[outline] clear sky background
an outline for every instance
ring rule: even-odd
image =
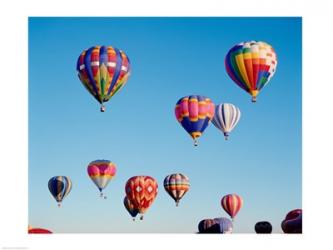
[[[221,197],[229,193],[236,193],[243,197],[244,204],[237,216],[234,225],[234,233],[253,233],[256,221],[267,220],[273,224],[273,232],[281,233],[280,224],[288,211],[302,207],[301,128],[302,111],[301,106],[301,37],[301,18],[29,18],[29,225],[43,227],[59,233],[156,232],[196,232],[198,223],[204,218],[229,217],[220,206]],[[97,102],[86,90],[77,77],[76,62],[80,52],[94,45],[109,45],[124,50],[131,60],[132,72],[126,86],[108,102],[106,113],[101,113]],[[278,57],[277,72],[258,97],[257,103],[251,103],[251,97],[231,81],[225,70],[224,58],[228,50],[237,43],[249,40],[261,40],[273,45]],[[191,94],[200,94],[210,97],[214,103],[230,102],[239,107],[242,113],[241,120],[230,136],[230,141],[225,141],[222,133],[211,124],[200,139],[199,147],[194,147],[190,137],[177,121],[174,114],[174,107],[179,98]],[[123,206],[124,188],[127,179],[135,175],[150,175],[159,182],[159,194],[142,221],[133,222]],[[88,176],[86,169],[88,163],[97,159],[109,159],[117,165],[117,174],[105,190],[108,200],[100,199],[98,190]],[[191,188],[176,208],[174,202],[164,190],[162,181],[166,175],[180,171],[190,178]],[[63,202],[63,207],[59,209],[47,186],[48,180],[54,175],[65,175],[70,177],[73,183],[73,189]]]

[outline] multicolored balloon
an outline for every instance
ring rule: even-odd
[[[189,189],[190,187],[189,178],[186,176],[180,173],[175,173],[177,174],[172,174],[165,177],[164,182],[164,187],[167,193],[175,200],[176,204],[177,207],[178,205],[180,200],[186,193]]]
[[[213,219],[204,219],[199,222],[198,227],[199,233],[219,233],[220,231],[220,227],[218,222]]]
[[[109,46],[95,46],[83,51],[79,57],[77,63],[77,67],[78,77],[89,92],[101,105],[101,112],[106,111],[103,103],[109,101],[113,95],[117,93],[127,82],[131,70],[129,58],[124,52],[116,48]]]
[[[275,52],[272,46],[264,42],[260,41],[250,41],[248,42],[243,42],[236,45],[230,49],[225,58],[225,64],[226,70],[231,79],[240,87],[247,92],[252,96],[252,102],[256,102],[256,98],[262,88],[267,85],[267,84],[273,76],[276,70],[277,64],[277,57]]]
[[[63,176],[54,176],[49,180],[48,185],[49,191],[50,191],[52,195],[58,203],[58,207],[62,206],[61,205],[62,200],[68,195],[71,190],[72,186],[72,183],[69,177]]]
[[[133,205],[134,209],[138,210],[138,211],[141,215],[140,219],[142,220],[143,219],[143,215],[148,209],[156,198],[158,190],[158,185],[155,179],[149,176],[134,176],[129,179],[126,184],[125,188],[126,196],[128,199]]]
[[[285,220],[282,221],[281,226],[282,229],[284,233],[302,233],[302,209],[297,209],[290,211],[286,216]]]
[[[50,230],[41,228],[29,228],[28,230],[28,234],[52,234],[52,232]]]
[[[87,168],[88,175],[95,184],[99,190],[100,192],[100,196],[103,197],[103,196],[102,190],[106,187],[111,179],[115,176],[116,172],[116,165],[110,161],[108,160],[97,160],[90,162]],[[105,200],[107,196],[104,196]]]
[[[270,222],[266,221],[260,221],[255,224],[255,230],[257,234],[270,234],[272,231],[272,226]]]
[[[212,119],[214,115],[214,111],[215,104],[208,98],[203,96],[197,95],[189,95],[191,96],[186,96],[182,98],[176,103],[175,112],[176,117],[178,121],[194,140],[194,145],[197,146],[198,144],[197,140],[202,134]]]
[[[232,221],[227,218],[223,217],[219,218],[215,218],[214,221],[218,223],[219,227],[219,233],[226,234],[231,234],[233,230],[233,225]]]
[[[139,212],[138,210],[134,208],[134,206],[127,197],[124,197],[124,199],[123,203],[126,209],[131,216],[132,216],[133,220],[134,222],[135,220],[135,218]]]
[[[221,205],[224,210],[229,214],[232,219],[232,221],[241,208],[243,204],[243,200],[242,199],[239,195],[235,194],[227,194],[229,195],[225,195],[221,200]]]
[[[223,132],[226,140],[228,139],[229,134],[234,128],[237,124],[241,116],[241,112],[240,112],[239,108],[232,104],[226,103],[222,104],[220,104],[215,106],[215,113],[212,122],[216,128],[217,128]]]

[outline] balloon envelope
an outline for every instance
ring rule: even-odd
[[[72,186],[72,183],[69,177],[63,176],[54,176],[49,180],[48,185],[49,191],[50,191],[52,195],[58,203],[61,203],[64,198],[68,195],[71,190]]]
[[[220,228],[219,224],[216,220],[212,219],[204,219],[199,222],[198,227],[199,233],[220,233]]]
[[[286,216],[286,217],[283,221],[282,220],[281,227],[284,233],[302,233],[302,209],[297,209],[290,211]]]
[[[214,108],[215,106],[213,102],[208,98],[203,96],[197,95],[189,95],[191,96],[186,96],[178,100],[176,104],[175,111],[175,115],[178,121],[191,137],[196,141],[202,134],[209,124],[213,117],[215,112]]]
[[[139,212],[130,201],[127,197],[124,197],[123,203],[126,209],[130,215],[134,218],[136,217]]]
[[[272,231],[272,226],[270,222],[266,221],[260,221],[255,224],[255,230],[257,234],[270,234]]]
[[[151,205],[155,199],[157,195],[158,187],[158,185],[155,179],[149,176],[134,176],[129,179],[126,184],[125,188],[126,196],[128,199],[133,205],[134,209],[138,210],[140,214],[144,214],[147,210]]]
[[[52,232],[50,230],[41,228],[30,228],[28,231],[29,234],[52,234]]]
[[[175,173],[177,174],[172,174],[165,177],[164,182],[164,187],[167,193],[175,200],[177,206],[180,200],[186,193],[189,189],[190,187],[189,178],[186,176],[180,173]]]
[[[241,208],[243,204],[243,200],[242,199],[239,195],[235,194],[227,194],[229,195],[225,195],[221,200],[221,205],[224,210],[229,214],[232,219],[235,217]]]
[[[111,179],[115,176],[116,172],[116,165],[110,161],[108,160],[96,160],[88,164],[87,171],[89,176],[101,192],[105,187],[106,187]]]
[[[214,117],[212,121],[215,127],[222,131],[224,134],[226,139],[228,138],[229,134],[234,128],[237,124],[238,123],[241,116],[241,112],[240,112],[239,108],[232,104],[226,103],[222,104],[219,104],[215,106],[215,112]]]
[[[232,221],[227,218],[222,217],[220,218],[215,218],[214,221],[218,223],[219,227],[219,233],[225,234],[230,233],[232,233],[233,228],[233,224]]]
[[[272,46],[267,43],[260,41],[251,41],[247,42],[243,42],[236,45],[230,49],[225,58],[225,64],[226,70],[231,79],[240,87],[247,92],[252,96],[252,101],[255,102],[256,101],[256,97],[264,86],[266,86],[275,73],[277,65],[277,57],[275,52]]]
[[[82,83],[92,96],[101,104],[110,100],[112,96],[118,92],[126,83],[131,71],[129,58],[127,56],[124,52],[116,48],[109,46],[95,46],[83,51],[80,55],[77,61],[77,68],[78,76]],[[105,111],[102,108],[101,111]]]

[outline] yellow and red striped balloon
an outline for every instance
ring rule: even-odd
[[[243,204],[243,200],[242,199],[239,195],[235,194],[227,194],[229,195],[225,195],[221,200],[221,205],[224,210],[229,214],[232,219],[235,217],[241,208]]]

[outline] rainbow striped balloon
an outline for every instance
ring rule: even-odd
[[[189,189],[190,187],[189,178],[186,176],[180,173],[175,173],[177,174],[172,174],[167,176],[164,180],[164,187],[166,191],[175,201],[177,207],[180,200],[186,193]]]
[[[276,70],[277,64],[277,57],[275,52],[272,46],[264,42],[260,41],[252,41],[248,42],[243,42],[236,45],[230,49],[225,58],[225,64],[226,70],[231,79],[240,87],[247,92],[252,96],[252,101],[255,102],[257,96],[262,88],[267,84],[274,74]]]
[[[242,199],[239,195],[235,194],[227,194],[229,195],[225,195],[221,200],[221,205],[224,210],[229,214],[232,219],[235,217],[241,208],[243,204],[243,200]]]
[[[101,105],[101,111],[104,112],[105,110],[103,103],[109,101],[111,97],[119,91],[126,83],[130,74],[130,63],[129,59],[125,53],[119,49],[108,46],[94,46],[82,52],[77,61],[77,70],[79,79],[89,92]]]
[[[182,98],[176,103],[175,112],[176,117],[178,121],[194,140],[194,145],[197,146],[198,144],[197,140],[202,134],[212,119],[214,115],[215,109],[214,111],[215,106],[213,102],[208,98],[203,96],[197,95],[189,95],[191,96],[186,96]]]
[[[102,191],[108,184],[111,179],[115,176],[116,172],[116,165],[110,161],[108,160],[96,160],[89,163],[89,164],[87,168],[88,175],[98,188],[100,192],[100,196],[103,197],[103,195]],[[104,198],[106,198],[105,195]]]

